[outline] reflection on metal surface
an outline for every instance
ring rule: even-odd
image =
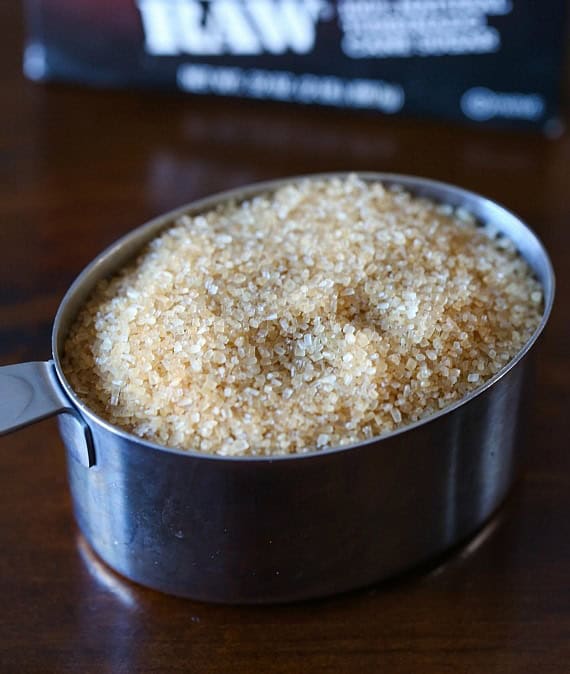
[[[459,552],[458,557],[459,559],[464,560],[475,554],[494,534],[499,528],[505,520],[505,515],[503,509],[491,519]]]
[[[91,576],[98,584],[111,593],[114,597],[118,599],[122,605],[129,609],[134,610],[138,609],[138,602],[133,589],[129,586],[127,581],[123,580],[113,572],[95,555],[82,535],[78,534],[76,541],[77,546],[80,556]]]
[[[469,541],[458,549],[456,548],[446,555],[444,559],[428,572],[427,577],[437,577],[449,569],[471,558],[492,538],[495,533],[503,524],[506,518],[506,506],[504,504]]]

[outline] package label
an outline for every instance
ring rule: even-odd
[[[406,113],[506,126],[533,126],[552,131],[558,124],[558,98],[566,32],[566,0],[546,0],[542,3],[519,0],[199,0],[29,0],[29,39],[23,66],[28,76],[37,80],[64,79],[104,86],[177,88],[195,94],[235,96],[374,110],[387,114]]]

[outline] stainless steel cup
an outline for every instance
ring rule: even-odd
[[[349,446],[309,454],[280,457],[220,457],[166,448],[143,440],[105,422],[76,396],[62,372],[61,355],[68,328],[97,281],[119,269],[150,239],[183,212],[200,213],[228,199],[242,199],[277,188],[298,178],[262,183],[204,199],[164,215],[131,232],[97,257],[78,277],[65,296],[55,318],[52,337],[53,360],[0,367],[0,433],[6,433],[56,413],[67,452],[69,482],[77,524],[92,547],[112,568],[136,582],[165,592],[201,600],[234,603],[282,602],[326,595],[373,583],[426,561],[475,532],[501,503],[514,479],[521,452],[516,433],[528,354],[548,320],[554,298],[554,275],[547,253],[533,232],[514,215],[488,199],[453,186],[416,177],[387,174],[362,173],[362,180],[401,184],[415,194],[470,210],[482,223],[490,223],[514,242],[542,284],[545,298],[543,320],[528,343],[507,366],[477,390],[434,416],[384,436]]]

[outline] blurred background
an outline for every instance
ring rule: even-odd
[[[6,0],[0,3],[0,364],[49,358],[51,323],[65,290],[89,260],[122,234],[160,213],[216,191],[281,176],[340,170],[386,171],[420,175],[461,185],[507,205],[535,229],[552,256],[559,286],[554,314],[540,345],[539,365],[527,438],[530,447],[526,473],[506,508],[487,533],[485,545],[474,545],[430,573],[385,587],[297,607],[235,609],[182,602],[130,585],[104,568],[77,537],[67,493],[63,451],[53,420],[0,439],[0,528],[3,553],[0,557],[0,668],[1,672],[142,671],[366,671],[479,672],[566,671],[569,660],[570,477],[569,434],[570,326],[566,312],[570,296],[570,137],[567,131],[570,79],[566,1],[486,0],[421,0],[365,2],[132,0]]]
[[[15,321],[1,345],[3,359],[46,355],[51,317],[69,281],[93,255],[123,232],[153,216],[202,195],[261,179],[314,172],[354,169],[411,173],[457,183],[505,203],[538,229],[555,226],[557,197],[567,189],[568,136],[562,136],[568,99],[568,70],[563,61],[568,32],[565,22],[566,2],[533,3],[490,0],[475,3],[451,2],[445,12],[435,0],[415,2],[260,2],[280,9],[275,17],[262,12],[244,28],[243,2],[200,3],[189,0],[32,0],[0,3],[0,49],[4,91],[1,134],[2,202],[11,226],[2,230],[3,248],[11,251],[2,273],[0,299]],[[244,95],[328,102],[324,106],[212,96],[211,92],[230,90]],[[181,70],[199,66],[204,72],[189,78],[205,96],[181,93]],[[251,72],[298,77],[292,84],[258,80],[257,88]],[[35,309],[22,311],[23,300],[40,305],[46,322],[38,326]],[[347,86],[375,81],[386,87],[377,92]],[[427,39],[438,23],[443,25],[433,44]],[[39,298],[31,290],[41,286],[47,297]],[[299,82],[304,73],[323,75]]]

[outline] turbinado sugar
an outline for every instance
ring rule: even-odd
[[[230,202],[196,216],[182,215],[142,250],[136,260],[110,279],[101,281],[75,321],[65,344],[64,371],[72,387],[91,409],[108,421],[140,437],[170,447],[229,456],[304,453],[369,439],[429,416],[476,389],[506,365],[528,341],[540,322],[543,307],[542,288],[510,241],[489,227],[480,227],[470,213],[408,194],[404,189],[353,177],[301,180],[240,203]]]

